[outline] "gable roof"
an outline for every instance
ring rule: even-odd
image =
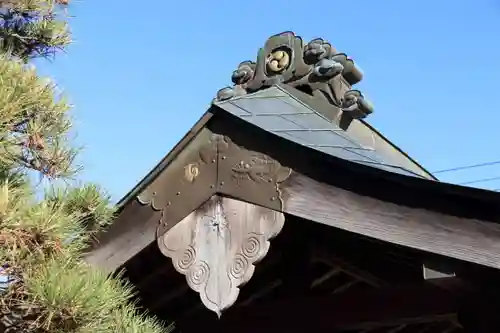
[[[489,207],[500,203],[500,193],[486,190],[439,182],[432,175],[364,121],[355,120],[347,131],[343,131],[334,123],[326,119],[323,115],[301,103],[296,97],[280,87],[276,86],[259,92],[224,102],[214,102],[210,108],[169,153],[129,192],[118,203],[119,210],[139,196],[157,177],[209,121],[216,122],[227,117],[246,123],[250,126],[277,137],[310,151],[323,154],[327,157],[348,163],[350,169],[357,165],[358,173],[371,174],[367,177],[378,184],[394,184],[398,190],[412,190],[420,196],[419,200],[409,199],[399,203],[412,206],[419,205],[423,200],[429,203],[428,209],[435,210],[439,200],[434,205],[431,199],[422,197],[446,197],[452,202],[456,202],[456,207],[452,211],[465,209],[463,202],[475,207]],[[312,131],[300,130],[299,126],[311,126]],[[276,116],[269,110],[279,110]]]
[[[98,239],[103,240],[87,259],[115,269],[154,240],[154,236],[164,233],[214,195],[223,195],[313,221],[390,242],[460,259],[499,267],[497,261],[500,215],[500,193],[438,182],[436,178],[362,119],[373,113],[373,107],[353,85],[361,80],[361,73],[346,55],[335,51],[331,45],[319,38],[305,45],[299,37],[289,32],[271,37],[260,51],[256,62],[247,61],[240,64],[231,77],[235,86],[221,89],[209,108],[201,118],[153,170],[118,203],[120,214],[110,228]],[[264,163],[261,155],[266,155],[288,171],[289,180],[279,184],[288,198],[286,205],[273,193],[269,197],[264,193],[268,184],[275,191],[272,177],[263,182],[247,183],[244,187],[234,175],[239,166],[250,167],[250,163]],[[319,206],[329,211],[320,213],[310,204],[320,198]],[[375,232],[372,215],[380,218],[377,222],[379,233]],[[236,149],[222,154],[225,144]],[[470,248],[477,238],[483,239],[482,244]],[[264,171],[254,171],[261,181]],[[456,243],[460,250],[452,252]],[[352,205],[345,210],[343,204]],[[422,237],[429,240],[422,244]],[[305,183],[311,186],[304,190]]]
[[[431,180],[437,180],[434,176],[364,121],[354,120],[346,131],[338,125],[300,100],[300,91],[294,91],[295,95],[281,85],[277,85],[251,94],[224,101],[214,101],[212,105],[164,158],[130,191],[118,202],[119,209],[138,196],[193,138],[217,112],[222,112],[256,126],[268,132],[281,137],[299,145],[313,149],[344,160],[397,174]]]
[[[348,173],[355,169],[356,178],[363,174],[364,183],[351,190],[363,192],[367,181],[388,190],[389,180],[393,185],[392,192],[412,190],[400,204],[414,206],[424,201],[428,209],[438,209],[439,204],[427,198],[415,200],[415,196],[437,195],[449,202],[473,203],[471,211],[480,211],[485,204],[491,212],[491,206],[500,203],[500,193],[439,182],[433,175],[362,119],[373,113],[373,108],[360,91],[351,88],[362,79],[362,73],[347,55],[339,52],[325,40],[318,38],[306,43],[292,32],[284,32],[270,37],[259,51],[256,61],[242,61],[232,75],[234,86],[221,89],[209,109],[164,159],[158,163],[148,175],[118,203],[120,209],[143,191],[193,139],[201,129],[215,123],[231,126],[239,121],[244,123],[251,133],[246,135],[265,137],[276,144],[286,146],[295,145],[297,152],[300,148],[304,159],[314,158],[328,169],[334,165]],[[363,194],[383,197],[381,190]],[[348,188],[352,184],[342,184]]]

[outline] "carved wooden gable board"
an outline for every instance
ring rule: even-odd
[[[189,286],[200,295],[201,300],[206,307],[220,315],[221,311],[232,305],[237,299],[240,286],[249,281],[254,272],[254,265],[266,255],[270,245],[269,240],[280,232],[284,223],[284,217],[282,213],[233,199],[214,195],[205,204],[185,218],[166,233],[158,238],[158,244],[163,254],[172,259],[173,264],[177,271],[185,275]]]
[[[228,137],[210,133],[209,129],[203,129],[188,149],[182,152],[157,179],[139,197],[140,202],[162,212],[162,220],[157,230],[158,244],[163,254],[172,259],[175,269],[185,275],[189,286],[199,294],[204,305],[219,315],[236,301],[240,287],[250,279],[254,271],[254,265],[266,255],[270,245],[269,240],[281,232],[285,219],[281,209],[283,204],[279,184],[289,177],[291,170],[265,154],[247,150],[234,144]],[[231,198],[245,198],[245,202]]]

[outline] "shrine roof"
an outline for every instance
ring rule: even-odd
[[[346,130],[342,129],[339,125],[296,97],[290,89],[286,90],[283,86],[273,86],[267,89],[258,91],[252,94],[214,103],[218,107],[250,123],[299,145],[305,146],[342,159],[380,169],[409,176],[430,179],[435,179],[431,174],[365,122],[360,120],[354,120]],[[301,92],[295,90],[295,94]]]
[[[290,31],[271,37],[259,52],[256,62],[246,61],[239,64],[232,76],[233,86],[220,89],[209,108],[171,151],[118,203],[119,213],[115,223],[98,237],[99,243],[85,259],[114,271],[159,236],[165,234],[210,198],[221,197],[232,199],[387,242],[500,269],[498,258],[500,233],[500,193],[441,182],[409,156],[372,127],[365,119],[375,110],[372,104],[353,86],[361,80],[362,74],[351,59],[322,39],[316,39],[306,44]]]
[[[432,174],[371,126],[365,119],[374,112],[374,107],[361,92],[352,87],[362,80],[363,74],[350,57],[338,51],[325,40],[318,38],[306,43],[292,32],[285,32],[270,37],[258,52],[256,61],[245,61],[239,64],[231,77],[234,85],[219,90],[209,109],[163,160],[132,190],[117,204],[121,208],[144,191],[194,139],[203,128],[214,126],[237,135],[241,135],[228,128],[239,122],[247,136],[264,142],[261,149],[273,144],[275,152],[284,151],[294,156],[294,151],[303,159],[301,169],[307,168],[308,160],[320,165],[325,175],[310,176],[333,186],[342,187],[351,191],[404,205],[429,209],[457,215],[484,215],[485,219],[496,220],[500,193],[439,182]],[[297,164],[293,159],[285,157],[286,163]],[[338,174],[347,175],[348,180],[339,179]],[[438,197],[447,202],[445,206]],[[288,165],[293,168],[300,166]]]

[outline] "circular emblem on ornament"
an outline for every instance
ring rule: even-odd
[[[280,47],[275,49],[267,56],[266,63],[266,70],[268,75],[274,75],[279,74],[283,72],[290,67],[291,63],[291,49],[284,47]]]

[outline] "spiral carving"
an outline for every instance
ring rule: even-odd
[[[243,278],[248,268],[249,262],[247,258],[243,255],[239,253],[235,257],[232,265],[229,271],[229,273],[233,278],[238,279]]]
[[[210,271],[209,265],[204,261],[200,261],[195,264],[195,265],[191,267],[187,273],[186,277],[189,284],[195,291],[198,287],[201,286],[206,283],[209,277]]]
[[[177,265],[180,270],[184,271],[188,269],[194,262],[196,258],[196,251],[192,246],[188,246],[190,247],[186,248],[179,260],[177,261]]]
[[[184,175],[187,181],[192,182],[198,177],[200,172],[199,168],[196,164],[192,163],[187,165],[186,165],[184,169]]]
[[[226,197],[215,195],[174,227],[158,237],[158,244],[163,255],[172,259],[175,270],[184,275],[189,288],[198,293],[203,304],[210,310],[215,312],[220,316],[223,310],[233,305],[237,298],[241,287],[250,280],[254,273],[256,264],[265,256],[270,245],[270,241],[282,228],[284,221],[284,215],[263,207]],[[244,163],[252,163],[243,159]]]
[[[242,248],[242,253],[246,258],[251,259],[252,259],[258,256],[260,252],[261,247],[260,240],[255,236],[250,236],[246,241]]]

